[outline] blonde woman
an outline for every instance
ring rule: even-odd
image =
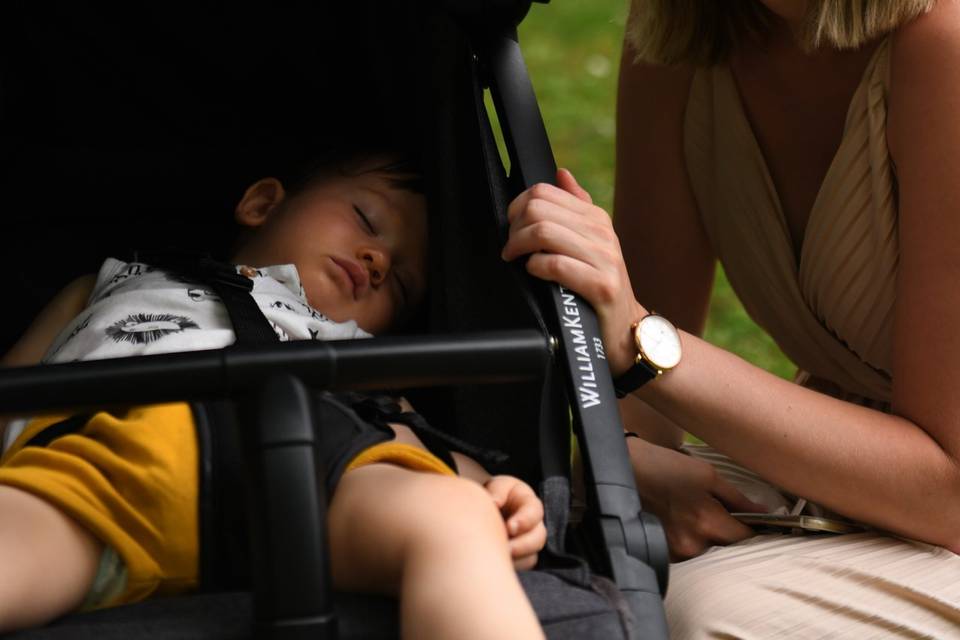
[[[674,559],[666,608],[674,637],[775,638],[960,637],[960,410],[960,1],[948,0],[634,0],[624,49],[618,108],[616,230],[567,172],[560,172],[558,189],[539,184],[512,203],[507,260],[529,253],[528,271],[582,293],[598,308],[611,369],[624,389],[646,382],[624,400],[625,423],[643,438],[628,438],[641,497],[663,519]],[[717,259],[746,308],[800,368],[795,382],[784,381],[701,339]],[[759,511],[845,517],[869,528],[848,534],[763,534],[730,513]],[[710,447],[681,447],[683,430],[696,435]],[[640,324],[639,346],[630,327],[654,309],[675,327],[654,316]],[[638,349],[657,365],[637,375]]]

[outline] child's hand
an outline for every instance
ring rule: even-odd
[[[508,534],[511,554],[515,568],[519,570],[531,569],[536,564],[538,551],[543,548],[546,542],[546,529],[543,521],[544,515],[543,504],[530,486],[513,476],[500,475],[493,477],[484,485],[502,514]]]

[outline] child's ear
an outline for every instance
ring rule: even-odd
[[[264,223],[284,200],[286,193],[282,184],[277,178],[267,177],[259,180],[248,187],[235,210],[235,219],[241,225],[249,227],[257,227]]]

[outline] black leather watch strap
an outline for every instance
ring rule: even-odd
[[[659,371],[644,360],[640,360],[620,376],[614,379],[614,385],[615,393],[618,398],[623,398],[656,377]]]

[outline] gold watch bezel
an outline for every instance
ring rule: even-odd
[[[634,343],[638,351],[635,362],[638,364],[644,362],[656,370],[658,376],[676,367],[682,358],[682,344],[679,331],[675,325],[662,315],[652,311],[638,320],[631,324],[631,329]],[[646,320],[652,317],[658,317],[670,327],[677,336],[678,342],[680,346],[680,355],[677,359],[676,363],[669,366],[665,366],[654,361],[644,349],[642,343],[641,338],[640,325]]]

